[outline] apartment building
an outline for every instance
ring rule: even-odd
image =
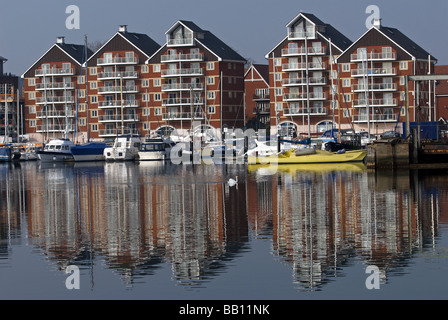
[[[128,31],[127,25],[121,25],[116,33],[88,59],[88,92],[83,94],[85,105],[80,105],[81,110],[89,110],[85,117],[80,116],[80,127],[87,131],[87,122],[89,127],[91,138],[112,139],[118,135],[129,134],[141,135],[145,132],[142,122],[145,112],[144,108],[149,88],[149,68],[146,62],[161,46],[146,34]]]
[[[368,30],[338,57],[337,62],[339,66],[339,93],[338,98],[341,121],[345,127],[351,127],[358,131],[368,131],[372,134],[380,134],[385,131],[393,130],[406,120],[406,80],[406,75],[425,75],[434,72],[434,66],[437,60],[421,47],[397,29],[383,26],[380,20],[375,20],[374,25]],[[433,119],[434,85],[430,86],[430,82],[419,82],[409,81],[409,109],[410,121],[429,121]]]
[[[271,119],[271,133],[279,132],[280,136],[306,136],[323,131],[331,127],[332,123],[337,121],[333,114],[335,103],[337,71],[335,59],[352,44],[350,40],[332,26],[325,23],[312,14],[301,12],[286,25],[287,33],[286,37],[270,51],[265,56],[269,60]]]
[[[436,106],[435,111],[436,109],[435,118],[436,120],[440,120],[444,123],[448,123],[448,81],[446,80],[435,81],[435,102]],[[442,75],[448,75],[448,65],[440,65],[435,67],[435,74]]]
[[[246,127],[251,128],[255,130],[260,129],[270,129],[270,107],[269,66],[264,64],[252,64],[247,69],[244,76],[245,88],[245,123]]]
[[[244,71],[245,59],[229,46],[209,31],[204,30],[191,21],[179,20],[166,31],[166,42],[147,62],[149,69],[150,92],[149,101],[149,111],[145,120],[147,129],[151,132],[164,128],[170,130],[176,129],[183,134],[188,130],[199,131],[219,138],[226,129],[235,128],[241,128],[244,124]]]
[[[82,94],[85,89],[85,80],[83,64],[92,52],[83,45],[65,43],[64,37],[58,37],[57,42],[46,51],[22,76],[24,80],[25,120],[25,130],[31,140],[40,141],[45,141],[51,138],[71,137],[75,134],[77,113],[77,104],[78,98],[82,98]]]

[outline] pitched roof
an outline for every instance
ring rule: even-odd
[[[253,66],[264,80],[267,82],[265,83],[269,83],[269,65],[265,64],[253,64]]]
[[[429,53],[400,31],[395,28],[380,26],[379,30],[393,41],[396,43],[411,55],[418,59],[428,59]],[[431,55],[431,59],[437,61],[437,59]],[[374,28],[376,27],[371,27]]]
[[[81,64],[90,57],[93,53],[91,50],[87,48],[87,57],[85,57],[85,46],[83,45],[60,43],[58,43],[54,44],[59,47],[75,60],[80,64]]]
[[[117,32],[120,34],[149,57],[150,56],[160,48],[160,45],[147,35],[145,34],[130,32]]]

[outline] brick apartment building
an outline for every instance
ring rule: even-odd
[[[356,131],[368,131],[372,134],[380,134],[385,131],[394,130],[401,123],[405,122],[405,93],[405,75],[425,75],[429,73],[434,73],[434,65],[438,61],[422,48],[397,29],[383,26],[381,24],[381,20],[376,20],[373,26],[367,31],[338,57],[337,61],[339,68],[339,91],[338,100],[342,126],[352,128]],[[427,107],[434,93],[428,82],[417,82],[409,81],[409,105],[410,121],[429,121],[432,108]]]
[[[269,66],[262,64],[252,64],[246,71],[244,76],[245,86],[245,121],[246,127],[251,128],[255,130],[260,129],[266,129],[270,127],[270,107]]]
[[[311,14],[301,12],[286,25],[288,35],[265,56],[269,60],[271,116],[271,133],[277,132],[277,127],[281,136],[308,136],[308,133],[322,132],[330,127],[334,120],[333,113],[333,99],[336,94],[336,69],[335,59],[351,45],[352,41],[346,37],[332,26],[323,22],[315,16]]]

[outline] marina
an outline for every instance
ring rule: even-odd
[[[178,165],[157,161],[129,162],[95,162],[49,163],[32,161],[0,165],[3,182],[0,186],[0,200],[1,242],[0,267],[2,271],[0,296],[4,299],[188,299],[306,299],[446,299],[448,240],[448,173],[444,171],[419,171],[369,172],[363,164],[302,165],[249,168],[245,165]],[[75,265],[80,268],[80,290],[68,290],[65,284],[67,278],[66,267]],[[380,272],[380,290],[366,289],[367,266],[377,266]],[[227,182],[236,177],[236,185]]]

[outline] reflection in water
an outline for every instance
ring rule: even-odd
[[[179,166],[157,162],[142,163],[42,164],[0,165],[0,171],[5,183],[0,184],[0,229],[1,233],[0,262],[9,258],[9,250],[15,244],[25,241],[37,248],[62,270],[68,265],[75,264],[89,270],[98,260],[119,274],[127,286],[143,280],[167,263],[172,266],[172,278],[179,284],[190,287],[204,286],[208,280],[226,271],[230,262],[247,251],[249,242],[258,237],[272,237],[272,252],[291,267],[294,281],[299,291],[321,290],[325,284],[343,276],[343,267],[358,261],[379,267],[385,284],[390,276],[406,273],[406,268],[415,251],[436,247],[439,225],[447,222],[447,213],[443,210],[446,200],[448,175],[434,175],[415,172],[369,173],[359,165],[343,166],[339,165],[315,167],[295,166],[278,167],[275,171],[268,167],[222,166]],[[240,178],[238,187],[229,187],[225,182],[236,175]],[[91,273],[91,286],[94,287],[94,277]]]

